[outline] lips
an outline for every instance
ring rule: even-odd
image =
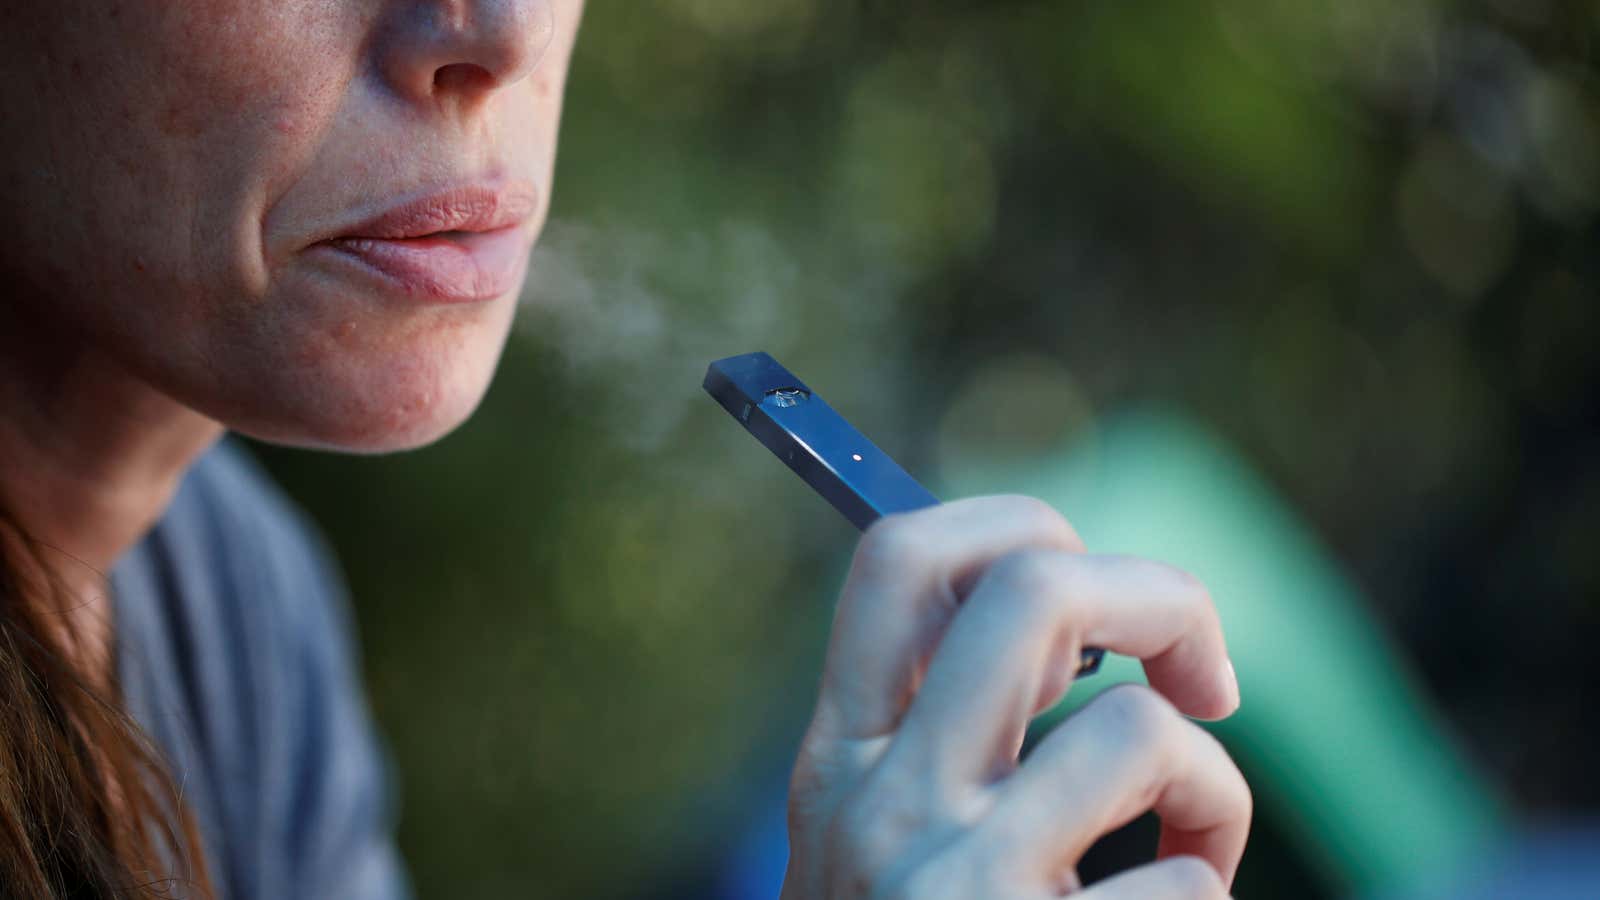
[[[501,186],[468,186],[440,192],[391,206],[314,244],[311,251],[409,297],[433,302],[473,302],[493,299],[515,291],[522,280],[530,248],[526,225],[536,208],[536,195],[529,185],[514,184]]]

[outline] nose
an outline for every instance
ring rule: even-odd
[[[470,103],[528,76],[538,65],[553,38],[554,24],[550,0],[408,0],[391,6],[390,18],[378,35],[379,68],[392,87],[403,96],[419,100],[451,100]]]

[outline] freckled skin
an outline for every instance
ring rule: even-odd
[[[0,3],[0,117],[8,136],[0,164],[0,267],[16,303],[86,339],[163,392],[238,430],[285,443],[377,451],[420,445],[441,436],[472,412],[488,383],[515,312],[515,296],[453,307],[406,303],[310,263],[305,249],[332,225],[349,224],[383,208],[382,201],[485,179],[524,179],[541,192],[530,244],[547,210],[562,86],[583,0],[27,0]]]

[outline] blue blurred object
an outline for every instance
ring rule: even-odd
[[[787,839],[787,785],[785,779],[757,794],[763,800],[753,811],[753,818],[745,832],[733,847],[714,894],[715,900],[774,900],[780,896],[789,854]]]
[[[1419,889],[1406,893],[1380,893],[1373,900],[1581,900],[1600,898],[1600,828],[1592,824],[1578,828],[1537,830],[1515,840],[1502,850],[1491,852],[1466,864],[1462,868]]]

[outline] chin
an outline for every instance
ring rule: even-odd
[[[231,429],[271,443],[363,454],[387,453],[419,448],[440,440],[466,421],[477,408],[489,386],[509,332],[509,313],[462,328],[441,325],[404,334],[371,336],[358,342],[339,336],[340,352],[303,354],[272,371],[262,371],[248,409],[236,405],[232,415],[217,417]]]
[[[468,419],[478,406],[489,381],[487,374],[475,384],[460,378],[434,384],[408,379],[380,384],[326,384],[286,406],[278,397],[261,414],[222,420],[228,428],[263,441],[282,445],[361,454],[381,454],[421,448],[442,439]]]

